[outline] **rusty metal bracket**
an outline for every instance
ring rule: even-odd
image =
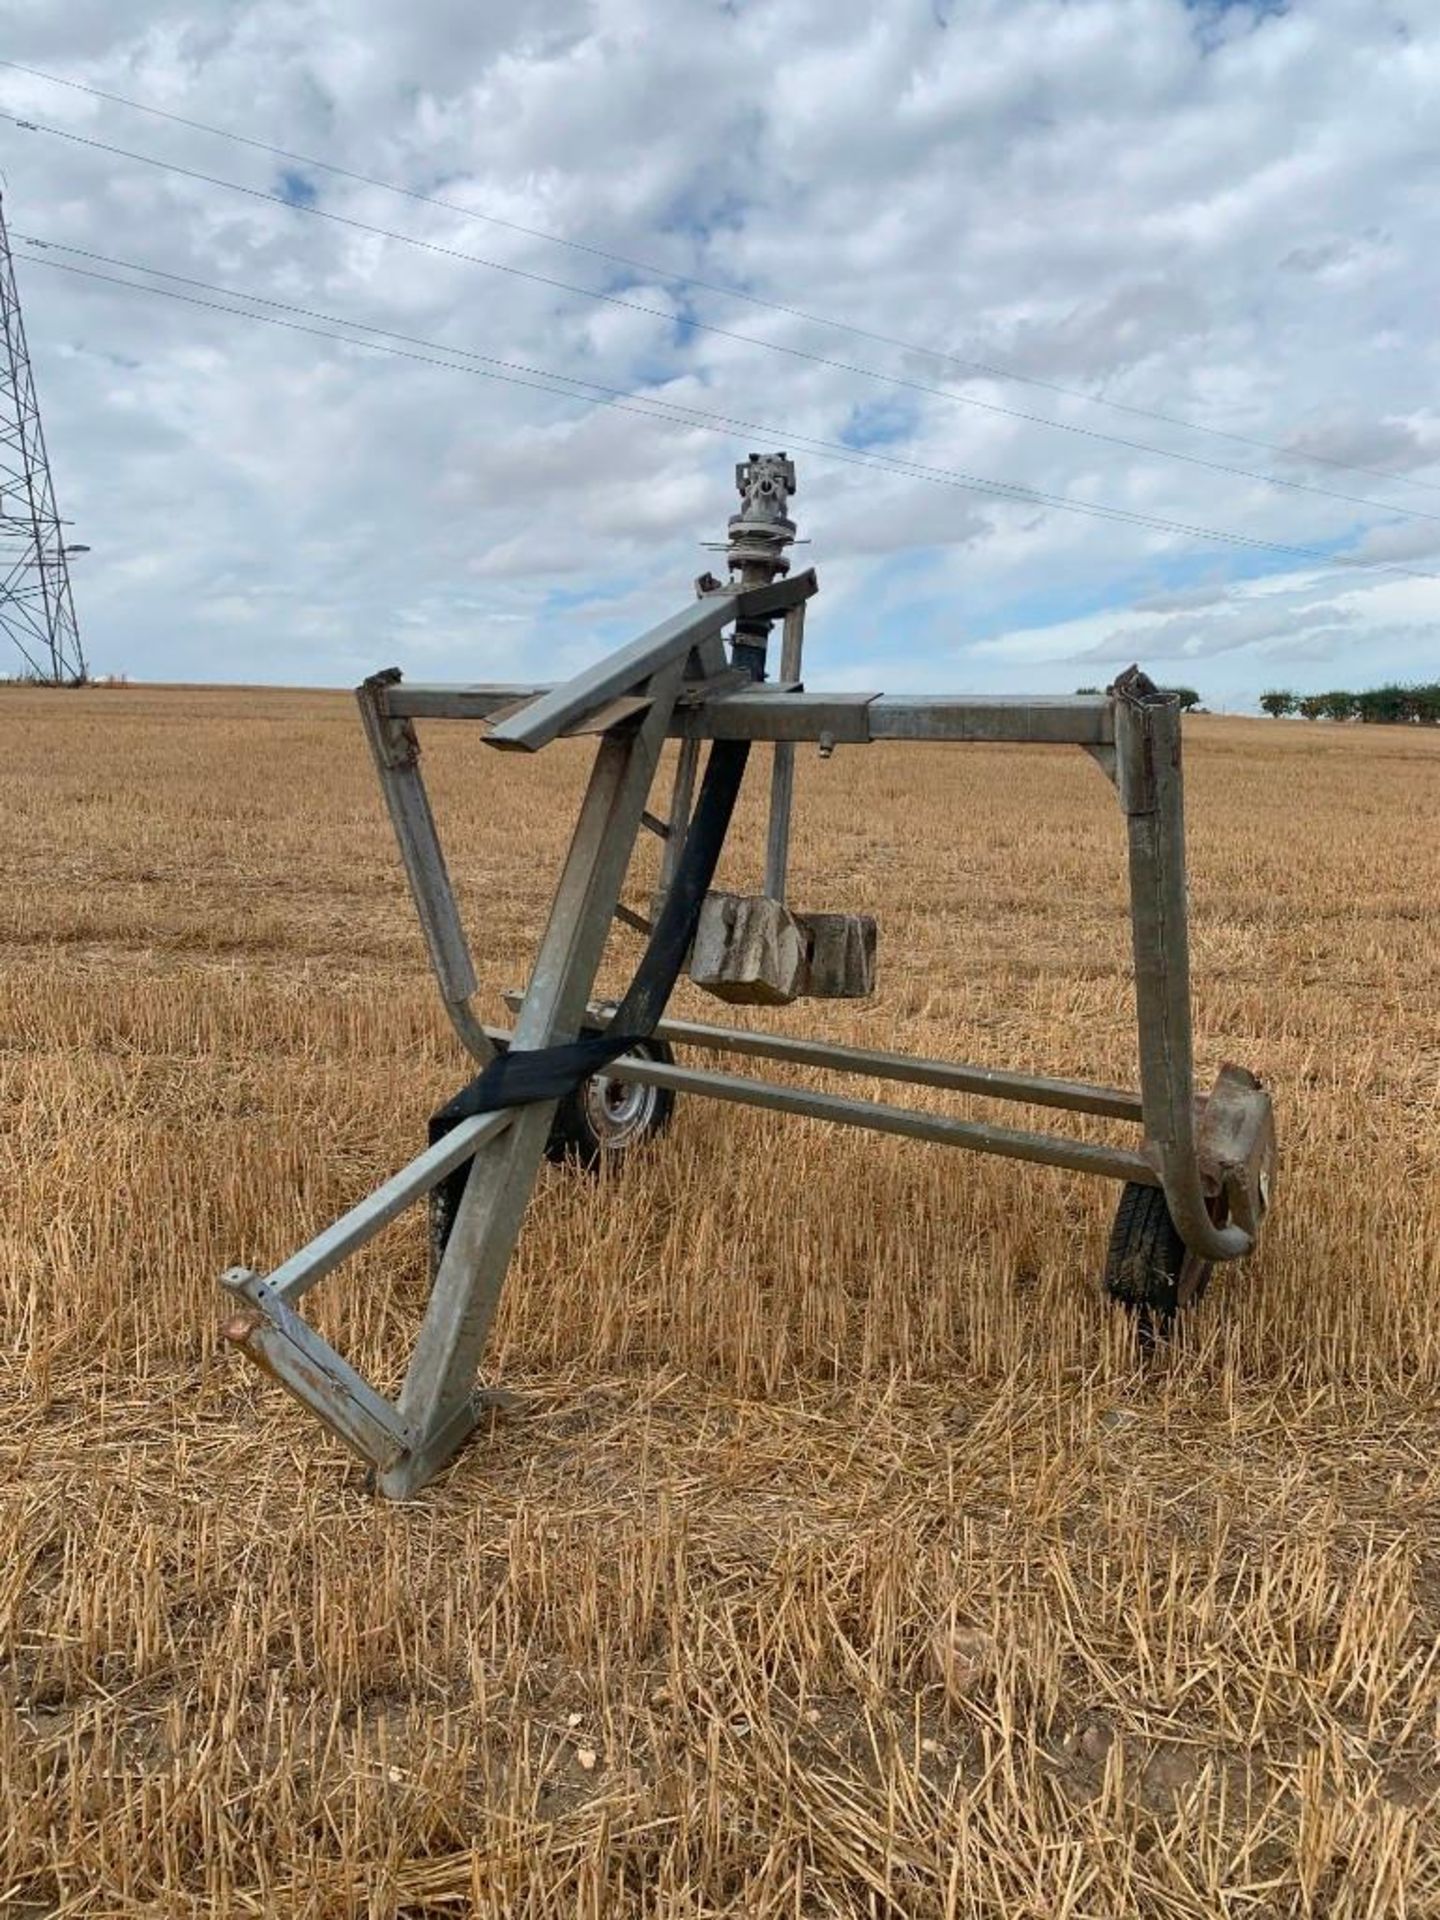
[[[1252,1236],[1257,1235],[1271,1204],[1277,1167],[1277,1139],[1271,1097],[1255,1074],[1243,1067],[1229,1062],[1222,1067],[1200,1114],[1196,1150],[1204,1177],[1224,1193],[1230,1217]]]

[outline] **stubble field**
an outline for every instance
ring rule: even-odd
[[[224,1266],[271,1266],[420,1147],[427,1115],[466,1075],[438,1008],[352,704],[341,694],[123,689],[0,693],[0,1406],[0,1911],[20,1915],[991,1916],[1422,1916],[1440,1911],[1440,736],[1204,719],[1187,729],[1198,1044],[1203,1080],[1234,1056],[1273,1086],[1284,1154],[1278,1203],[1259,1257],[1218,1277],[1182,1343],[1147,1361],[1095,1290],[1115,1189],[1101,1183],[691,1100],[664,1141],[614,1179],[546,1173],[511,1275],[486,1370],[519,1398],[415,1505],[378,1505],[349,1456],[219,1339]],[[882,975],[873,1003],[789,1009],[772,1022],[857,1043],[1134,1084],[1121,821],[1110,788],[1076,751],[875,747],[800,759],[796,904],[879,913]],[[524,973],[586,764],[578,743],[519,764],[463,728],[429,728],[425,760],[492,1016]],[[427,1284],[418,1216],[317,1289],[306,1310],[377,1383],[396,1382]],[[763,783],[755,776],[722,882],[755,883]],[[618,934],[611,978],[622,980],[638,943]]]

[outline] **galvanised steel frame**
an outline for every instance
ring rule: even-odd
[[[731,583],[702,578],[697,602],[561,686],[408,685],[391,669],[358,689],[359,704],[444,1006],[468,1052],[483,1065],[499,1043],[515,1050],[548,1048],[604,1021],[590,994],[636,841],[647,830],[664,839],[661,890],[668,883],[691,807],[699,742],[740,739],[775,743],[766,891],[783,896],[794,746],[815,741],[822,751],[883,741],[1020,742],[1084,747],[1113,781],[1126,823],[1139,1046],[1139,1093],[685,1021],[661,1021],[655,1036],[683,1048],[791,1063],[1113,1119],[1139,1127],[1140,1144],[1126,1147],[989,1124],[628,1054],[607,1070],[614,1078],[1161,1188],[1173,1222],[1190,1253],[1207,1262],[1230,1261],[1252,1250],[1266,1206],[1275,1143],[1268,1095],[1245,1069],[1227,1065],[1208,1098],[1197,1101],[1192,1056],[1179,703],[1133,667],[1104,695],[1027,699],[808,692],[799,683],[804,606],[817,587],[813,573],[778,579],[792,526],[755,492],[755,476],[776,466],[756,455],[739,477],[750,504],[731,526]],[[225,1333],[373,1466],[382,1492],[401,1499],[418,1491],[464,1443],[491,1397],[474,1389],[479,1363],[556,1110],[553,1101],[466,1118],[267,1277],[239,1267],[221,1278],[240,1306]],[[484,1026],[471,1006],[478,985],[421,775],[416,720],[480,720],[496,749],[533,752],[562,737],[597,734],[599,745],[571,845],[513,1031]],[[381,1228],[468,1162],[469,1171],[398,1403],[380,1396],[299,1315],[298,1300]],[[666,819],[645,805],[666,739],[682,743]],[[771,684],[756,678],[771,621],[785,620],[781,678]]]

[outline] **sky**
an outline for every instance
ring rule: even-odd
[[[0,0],[0,61],[0,90],[0,175],[61,512],[73,522],[75,595],[92,671],[139,678],[345,685],[392,663],[412,678],[525,680],[565,675],[686,603],[734,504],[733,463],[752,449],[789,449],[800,473],[793,509],[822,586],[807,629],[807,684],[897,691],[1056,692],[1103,683],[1132,659],[1217,707],[1245,710],[1267,686],[1309,691],[1440,676],[1440,121],[1440,9],[1423,0],[534,0],[253,0]]]

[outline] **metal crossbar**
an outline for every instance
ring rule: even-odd
[[[761,686],[718,693],[700,703],[678,706],[668,730],[681,739],[736,738],[784,742],[818,742],[827,734],[835,744],[861,745],[884,740],[1108,746],[1115,742],[1113,706],[1105,696],[1042,700],[932,695],[889,696],[873,692],[806,692]],[[539,701],[553,690],[541,684],[527,688],[394,683],[384,690],[382,709],[390,719],[488,720],[520,699]],[[487,738],[496,739],[499,726]]]
[[[734,1075],[678,1066],[633,1053],[620,1055],[606,1070],[617,1079],[725,1101],[1044,1165],[1073,1169],[1114,1179],[1158,1186],[1160,1174],[1142,1152],[954,1118],[929,1112]],[[847,1070],[884,1078],[921,1077],[896,1075],[876,1057],[856,1052]],[[663,1023],[656,1036],[674,1038],[678,1023]],[[1098,1112],[1104,1107],[1076,1101],[1075,1110]],[[1074,1092],[1092,1092],[1103,1101],[1107,1090],[1077,1087]],[[1035,1097],[1030,1093],[1008,1092],[1001,1097],[1020,1099]],[[503,1029],[487,1030],[503,1042],[509,1037]],[[943,1085],[945,1080],[925,1075],[924,1084]],[[913,1062],[913,1066],[934,1066],[943,1071],[940,1063]],[[968,1070],[950,1069],[957,1077]]]
[[[1091,1113],[1140,1124],[1143,1102],[1138,1094],[1082,1082],[1024,1074],[873,1049],[856,1048],[750,1029],[725,1028],[698,1022],[668,1019],[657,1024],[654,1037],[670,1044],[755,1057],[831,1071],[922,1085],[1019,1103]],[[603,1026],[609,1005],[593,1003],[587,1014],[587,1024]],[[486,1027],[487,1039],[508,1042],[507,1029]],[[522,995],[510,991],[503,996],[512,1009],[521,1003]]]

